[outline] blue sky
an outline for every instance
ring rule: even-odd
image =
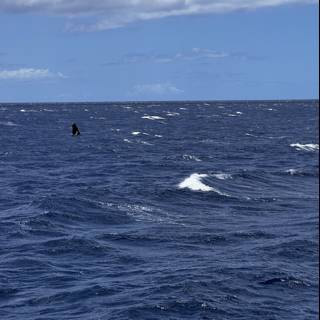
[[[143,0],[136,1],[130,0],[76,0],[0,0],[0,102],[110,101],[155,100],[226,100],[249,99],[315,99],[319,96],[318,86],[319,32],[318,1],[306,0]]]

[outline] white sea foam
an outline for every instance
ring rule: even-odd
[[[287,172],[285,173],[289,173],[291,175],[295,175],[299,172],[298,171],[297,169],[289,169],[285,171]]]
[[[258,136],[248,133],[244,134],[247,136],[258,137]]]
[[[152,116],[146,115],[142,117],[142,119],[157,120],[165,120],[165,118],[158,116]]]
[[[166,115],[171,117],[175,116],[179,116],[180,114],[176,112],[168,112]]]
[[[206,177],[209,175],[203,174],[198,174],[196,173],[187,178],[179,184],[179,188],[182,189],[186,188],[191,190],[194,191],[202,191],[206,192],[210,191],[214,191],[215,190],[211,187],[204,184],[201,180],[201,179]]]
[[[142,133],[137,131],[135,132],[130,133],[133,135],[140,135]]]
[[[239,115],[244,114],[242,112],[238,111],[235,113]]]
[[[162,138],[164,136],[160,135],[159,135],[155,134],[157,135],[153,135],[158,138]]]
[[[183,159],[186,160],[188,160],[200,162],[203,161],[197,157],[193,155],[183,155]]]
[[[146,145],[153,146],[154,144],[141,140],[140,143]]]
[[[218,174],[213,174],[214,177],[220,180],[223,180],[232,179],[232,175],[231,174],[221,173],[216,173]]]
[[[19,111],[24,113],[33,112],[38,112],[40,111],[32,109],[24,110],[26,109],[22,109]]]
[[[194,191],[210,192],[214,192],[220,195],[226,196],[229,197],[229,195],[218,190],[218,189],[211,187],[207,185],[202,182],[202,179],[208,177],[208,175],[206,174],[201,174],[195,173],[190,176],[181,182],[178,186],[181,189],[188,189]]]
[[[123,139],[123,141],[129,143],[133,143],[128,139]]]
[[[305,151],[311,152],[314,151],[319,150],[319,145],[317,144],[304,144],[297,143],[293,144],[290,144],[290,146],[295,148],[297,150],[302,151],[300,150]]]

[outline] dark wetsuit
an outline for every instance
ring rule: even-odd
[[[78,135],[80,135],[80,132],[76,124],[74,124],[76,123],[72,124],[72,134],[73,136]]]

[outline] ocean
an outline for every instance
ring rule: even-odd
[[[102,103],[0,104],[0,320],[143,319],[221,319],[318,320],[319,258],[319,194],[318,190],[319,174],[319,102],[309,101],[207,101]],[[75,122],[82,133],[78,136],[71,136],[71,124]]]

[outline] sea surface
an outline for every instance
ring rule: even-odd
[[[319,199],[318,184],[319,178],[318,101],[270,101],[218,102],[203,101],[199,102],[160,102],[33,104],[0,104],[0,320],[151,319],[221,319],[318,320],[319,258]],[[71,126],[75,121],[82,134],[74,138],[71,134]]]

